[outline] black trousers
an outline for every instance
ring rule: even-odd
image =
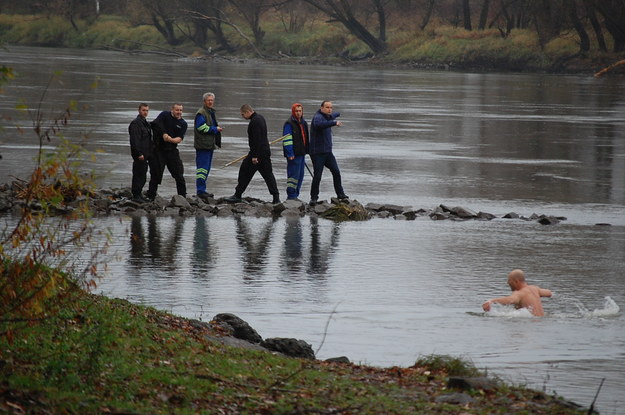
[[[179,151],[176,147],[175,149],[162,150],[162,149],[157,150],[160,172],[158,179],[158,184],[162,183],[162,177],[166,166],[175,181],[178,195],[186,196],[186,185],[184,177],[184,167],[180,156]]]
[[[133,159],[132,172],[132,180],[131,189],[133,197],[141,196],[143,188],[147,180],[147,171],[150,170],[150,178],[147,196],[152,197],[156,196],[157,188],[162,175],[157,156],[153,156],[144,160]]]
[[[342,180],[340,171],[335,156],[331,153],[323,153],[317,154],[310,155],[313,165],[313,178],[310,192],[312,200],[318,198],[321,179],[324,168],[326,167],[332,172],[334,189],[336,193],[339,197],[345,194],[342,185]]]
[[[245,191],[254,175],[258,171],[264,179],[270,194],[274,196],[279,196],[279,192],[274,174],[273,173],[271,161],[270,157],[260,158],[257,164],[252,164],[252,157],[248,154],[244,160],[243,160],[239,170],[238,179],[238,183],[235,190],[235,195],[241,197],[244,191]]]

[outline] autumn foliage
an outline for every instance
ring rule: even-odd
[[[55,314],[63,304],[63,299],[75,288],[92,286],[97,272],[94,256],[85,261],[77,261],[76,253],[82,245],[88,242],[91,230],[90,213],[88,203],[93,181],[90,176],[81,174],[79,167],[84,157],[82,148],[63,138],[63,131],[69,121],[73,106],[69,106],[58,115],[45,120],[40,105],[33,111],[20,105],[21,110],[27,111],[32,119],[32,130],[20,129],[21,133],[33,132],[39,140],[36,165],[28,181],[18,178],[12,185],[12,190],[19,203],[19,213],[15,222],[0,230],[0,334],[12,339],[19,329],[36,323]],[[52,141],[57,145],[54,153],[45,154],[43,144]],[[40,100],[45,98],[45,90]]]

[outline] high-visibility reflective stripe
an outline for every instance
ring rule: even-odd
[[[298,186],[299,181],[295,178],[290,177],[288,178],[287,179],[287,188],[292,188],[296,189]]]
[[[293,138],[290,134],[286,136],[283,141],[283,146],[293,145]]]
[[[203,124],[203,125],[197,128],[197,130],[203,133],[207,133],[210,129],[210,126],[206,125],[208,124]]]
[[[208,175],[208,170],[203,168],[198,168],[196,173],[196,177],[197,179],[206,180],[206,179]]]

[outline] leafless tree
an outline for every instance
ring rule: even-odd
[[[464,29],[467,30],[471,31],[472,29],[471,16],[471,12],[469,0],[462,0],[462,4],[463,18]]]
[[[576,0],[571,0],[569,1],[565,1],[564,3],[568,16],[573,27],[577,33],[580,40],[580,47],[579,54],[585,54],[590,51],[590,39],[584,24],[581,19],[578,13],[578,5]]]
[[[261,46],[265,33],[260,26],[261,17],[263,12],[269,7],[271,6],[270,2],[266,0],[228,0],[228,1],[244,19],[249,26],[253,34],[256,46]]]
[[[285,0],[273,5],[273,7],[283,25],[285,32],[290,33],[297,33],[303,28],[312,14],[310,10],[310,5],[301,1],[293,0]]]
[[[621,52],[625,51],[625,0],[590,0],[591,5],[603,18],[606,29],[610,34],[614,41],[614,52]]]
[[[331,21],[335,21],[340,23],[351,33],[366,44],[375,54],[382,54],[386,52],[388,47],[386,40],[386,0],[303,0],[321,11],[329,17]],[[375,15],[377,18],[377,36],[372,33],[366,26],[365,22],[368,15]],[[357,16],[360,11],[362,17]]]
[[[603,52],[607,52],[607,45],[603,34],[603,30],[596,13],[595,8],[591,0],[584,0],[584,3],[589,20],[591,24],[596,37],[599,48],[599,50]]]
[[[483,0],[482,6],[481,9],[479,22],[478,26],[478,30],[483,30],[486,28],[490,7],[490,0]]]
[[[218,45],[217,50],[223,50],[227,52],[233,52],[236,50],[229,41],[222,28],[222,23],[226,20],[223,11],[226,4],[226,0],[190,0],[189,7],[186,11],[186,15],[191,18],[194,28],[194,32],[189,36],[195,44],[201,47],[208,47],[208,31],[212,32]]]

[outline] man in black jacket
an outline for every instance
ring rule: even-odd
[[[274,174],[272,168],[270,147],[268,139],[266,122],[263,116],[255,112],[250,105],[246,104],[241,107],[240,111],[242,117],[250,121],[247,128],[248,140],[250,150],[247,156],[243,160],[239,170],[238,178],[238,182],[233,196],[226,198],[227,202],[234,203],[241,202],[242,195],[246,189],[254,175],[258,171],[264,179],[270,193],[273,197],[272,203],[276,204],[280,203],[279,192]]]
[[[184,177],[184,168],[177,145],[183,141],[188,126],[186,121],[182,118],[183,108],[183,104],[176,103],[171,106],[171,111],[162,111],[152,123],[154,141],[156,145],[160,168],[160,174],[158,178],[158,184],[160,184],[166,166],[176,183],[177,194],[186,197],[186,185]]]
[[[130,140],[131,155],[133,159],[132,172],[132,182],[131,186],[132,194],[132,199],[136,202],[143,203],[155,198],[160,174],[160,169],[156,155],[152,138],[152,134],[151,127],[147,119],[149,108],[148,104],[141,103],[138,108],[138,115],[130,124],[128,128]],[[147,199],[143,197],[142,191],[147,179],[147,173],[149,167],[150,173],[150,180],[147,195]]]

